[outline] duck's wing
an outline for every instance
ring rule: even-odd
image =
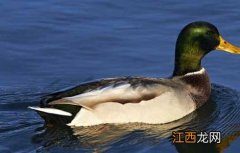
[[[114,102],[123,104],[128,103],[137,103],[143,100],[149,100],[154,98],[168,91],[173,90],[172,86],[178,86],[172,80],[168,79],[156,79],[136,77],[123,77],[125,78],[108,79],[82,84],[73,88],[63,91],[51,94],[46,97],[42,100],[42,104],[46,106],[47,105],[59,105],[64,104],[81,106],[87,109],[91,109],[95,106],[102,103],[109,102]]]

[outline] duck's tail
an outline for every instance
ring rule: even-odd
[[[28,108],[29,108],[38,112],[46,113],[55,115],[66,116],[72,116],[72,114],[68,112],[58,109],[54,108],[45,108],[29,106]]]
[[[80,109],[81,107],[69,105],[56,105],[53,107],[46,107],[30,106],[27,108],[34,110],[45,120],[45,124],[48,125],[56,125],[54,124],[61,125],[65,125],[71,122],[77,113]]]

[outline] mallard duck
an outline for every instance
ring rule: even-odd
[[[208,75],[206,69],[201,66],[201,60],[205,55],[214,50],[220,50],[236,54],[240,54],[240,49],[224,40],[220,35],[217,29],[213,24],[206,22],[199,21],[190,23],[184,27],[177,38],[175,54],[175,67],[172,76],[168,78],[127,77],[111,78],[94,81],[81,84],[75,87],[48,95],[42,99],[39,107],[28,107],[37,111],[46,121],[53,122],[56,120],[63,120],[66,116],[69,126],[89,126],[108,123],[113,124],[131,123],[136,122],[151,124],[161,124],[171,122],[179,119],[189,114],[200,107],[208,101],[211,91],[211,87]]]

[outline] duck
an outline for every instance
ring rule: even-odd
[[[201,65],[201,61],[206,55],[212,51],[217,50],[235,54],[240,54],[240,48],[230,43],[223,39],[218,30],[213,24],[203,21],[196,21],[186,25],[179,34],[176,42],[175,51],[175,63],[173,72],[171,76],[166,78],[132,77],[122,77],[101,79],[83,83],[74,87],[52,93],[43,97],[39,106],[30,106],[29,108],[37,111],[44,120],[49,123],[58,123],[64,120],[64,124],[72,127],[93,126],[103,124],[121,124],[134,123],[157,124],[164,124],[178,120],[188,115],[207,103],[211,93],[211,84],[206,69]]]

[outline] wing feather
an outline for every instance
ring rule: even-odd
[[[102,88],[82,93],[74,96],[66,97],[56,100],[49,102],[49,105],[65,104],[76,105],[81,106],[87,109],[91,109],[98,104],[108,102],[115,102],[124,104],[127,103],[135,103],[140,102],[143,100],[148,100],[156,97],[165,92],[169,90],[169,87],[158,83],[152,84],[150,85],[152,86],[147,86],[141,83],[137,85],[132,83],[133,82],[126,82],[128,83],[117,85],[119,86],[114,86],[113,84],[109,84],[109,85]]]

